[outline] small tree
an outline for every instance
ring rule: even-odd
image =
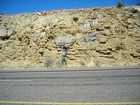
[[[117,4],[117,8],[121,8],[125,6],[126,5],[122,2],[118,2]]]
[[[140,3],[137,3],[136,6],[140,6]]]

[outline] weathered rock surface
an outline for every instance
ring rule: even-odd
[[[53,61],[53,67],[61,67],[61,50],[60,46],[64,45],[69,47],[69,51],[67,55],[67,61],[68,67],[88,67],[121,66],[140,66],[140,7],[138,6],[131,7],[125,7],[119,9],[115,7],[99,8],[81,9],[63,10],[40,12],[38,12],[26,14],[27,13],[12,15],[0,15],[0,69],[7,68],[43,68],[46,61],[50,59]]]
[[[99,33],[98,30],[97,32],[93,32],[83,37],[79,42],[79,44],[83,45],[84,46],[91,46],[96,44],[97,42],[97,37]]]
[[[0,38],[4,40],[5,39],[9,39],[10,37],[14,32],[14,30],[6,28],[0,28]]]
[[[102,35],[98,35],[98,39],[99,43],[105,44],[107,42],[108,38],[106,36]]]
[[[71,35],[67,35],[65,36],[57,36],[55,42],[56,40],[56,45],[61,46],[69,47],[70,46],[75,42],[75,38]]]

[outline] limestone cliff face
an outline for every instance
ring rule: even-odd
[[[65,10],[52,11],[31,13],[27,14],[5,15],[0,15],[0,68],[33,68],[38,67],[40,68],[44,66],[44,62],[48,57],[52,57],[53,62],[53,66],[57,67],[61,62],[61,49],[59,45],[57,45],[56,39],[61,36],[61,37],[70,36],[73,38],[73,42],[69,47],[69,51],[67,57],[67,61],[68,67],[79,67],[83,66],[87,67],[120,66],[135,66],[140,65],[140,7],[127,7],[118,9],[114,7],[102,8],[81,9]]]

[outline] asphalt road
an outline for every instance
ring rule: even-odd
[[[65,71],[52,71],[54,72],[48,71],[41,71],[43,72],[35,71],[36,72],[30,71],[0,71],[0,100],[16,101],[20,101],[45,102],[140,102],[140,68],[136,68],[130,69],[126,69],[120,68],[116,70],[114,69],[107,70],[102,69],[98,70],[80,70],[75,71],[71,70]]]

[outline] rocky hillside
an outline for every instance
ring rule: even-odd
[[[67,57],[67,67],[91,67],[129,66],[136,66],[140,65],[140,7],[136,6],[137,7],[129,7],[119,8],[113,7],[101,8],[79,9],[64,10],[50,11],[41,12],[29,13],[10,15],[0,15],[0,69],[7,68],[41,68],[45,66],[49,66],[56,67],[61,67],[61,50],[60,46],[65,43],[68,46],[69,50]]]

